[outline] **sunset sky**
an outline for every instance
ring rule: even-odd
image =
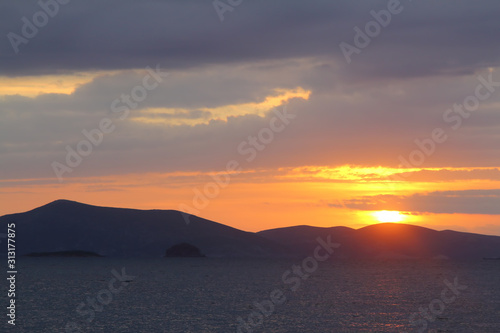
[[[176,209],[249,231],[296,225],[361,227],[388,219],[428,227],[500,235],[500,8],[497,1],[325,1],[263,0],[223,1],[224,6],[208,0],[176,1],[75,1],[64,4],[47,0],[49,15],[37,2],[2,1],[0,9],[0,215],[26,211],[60,198],[96,205],[148,209]]]

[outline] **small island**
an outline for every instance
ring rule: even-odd
[[[198,248],[190,244],[186,243],[182,243],[174,245],[173,246],[166,250],[165,257],[192,257],[190,258],[197,257],[205,257]]]
[[[36,252],[27,254],[24,256],[31,257],[104,257],[98,253],[87,251],[75,250],[71,250],[69,251],[47,252]]]

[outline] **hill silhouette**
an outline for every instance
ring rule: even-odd
[[[317,237],[341,244],[332,257],[348,259],[401,258],[432,258],[467,259],[500,258],[500,237],[452,231],[438,231],[418,226],[392,223],[383,223],[356,229],[341,226],[326,228],[307,226],[296,226],[266,230],[257,233],[247,232],[195,216],[190,215],[188,225],[181,212],[173,210],[143,210],[94,206],[66,200],[58,200],[27,212],[7,215],[0,217],[0,225],[16,222],[16,251],[19,256],[34,253],[46,253],[70,251],[80,251],[96,253],[108,257],[163,257],[166,250],[177,244],[187,243],[197,248],[208,257],[247,257],[258,258],[303,257],[311,255],[318,244]],[[6,255],[6,248],[2,247],[0,254]]]
[[[500,237],[453,231],[449,230],[439,231],[413,225],[394,223],[381,223],[368,226],[357,230],[344,227],[323,228],[307,226],[299,226],[261,231],[258,234],[285,246],[293,246],[297,252],[304,253],[312,251],[317,237],[324,237],[330,235],[333,242],[340,243],[341,247],[336,250],[335,257],[340,258],[416,258],[469,259],[496,258],[500,257]]]
[[[197,247],[208,257],[266,257],[285,256],[287,251],[281,246],[274,242],[253,233],[243,231],[221,224],[194,216],[190,216],[188,225],[179,211],[169,210],[145,210],[99,207],[66,200],[58,200],[27,212],[8,215],[0,217],[0,224],[16,222],[16,247],[18,255],[33,253],[78,250],[98,253],[104,256],[137,257],[162,257],[167,249],[176,244],[188,243]]]

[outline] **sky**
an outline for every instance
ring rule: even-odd
[[[60,198],[96,205],[145,209],[176,209],[248,231],[299,225],[360,227],[389,220],[434,228],[500,235],[500,15],[498,1],[429,0],[401,1],[192,0],[188,1],[75,0],[9,1],[0,0],[0,215],[27,211]]]

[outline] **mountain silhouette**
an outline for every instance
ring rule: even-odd
[[[255,233],[247,232],[189,214],[189,224],[184,218],[181,212],[173,210],[143,210],[94,206],[67,200],[58,200],[27,212],[7,215],[0,217],[1,230],[7,230],[7,223],[16,222],[16,251],[19,256],[34,253],[47,253],[71,251],[91,252],[108,257],[163,257],[168,249],[177,244],[187,243],[197,248],[208,257],[239,257],[262,258],[296,257],[303,258],[311,255],[318,244],[317,238],[328,239],[341,245],[333,252],[332,258],[351,259],[420,258],[465,259],[500,258],[500,236],[491,236],[447,230],[438,231],[418,226],[394,223],[383,223],[356,229],[341,226],[327,228],[307,226],[296,226],[266,230]],[[6,247],[1,246],[0,255],[6,255]]]
[[[449,230],[438,231],[418,226],[396,223],[381,223],[368,226],[357,230],[345,227],[324,228],[307,226],[299,226],[267,230],[257,233],[284,246],[292,246],[296,253],[311,253],[316,243],[315,238],[330,235],[332,241],[342,245],[335,251],[335,257],[340,258],[425,258],[464,259],[500,258],[500,237],[453,231]]]
[[[135,257],[163,257],[167,249],[176,244],[189,243],[199,248],[208,257],[266,257],[285,256],[287,252],[281,245],[253,233],[243,231],[191,215],[187,224],[181,212],[172,210],[145,210],[99,207],[66,200],[58,200],[27,212],[8,215],[0,217],[0,224],[16,222],[16,249],[18,255],[33,253],[56,252],[72,250],[94,252],[104,256]]]

